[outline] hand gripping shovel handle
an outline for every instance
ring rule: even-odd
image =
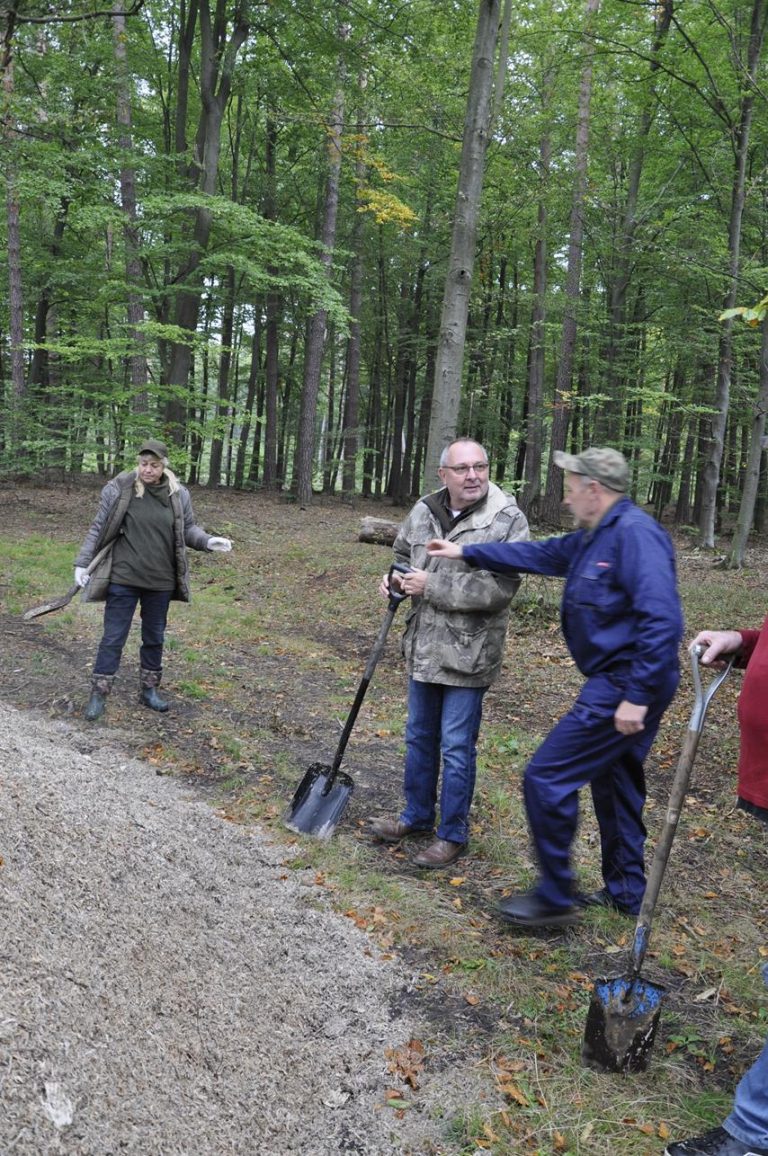
[[[351,709],[343,729],[328,779],[328,790],[332,784],[340,767],[348,741],[375,669],[383,652],[389,630],[399,605],[408,596],[404,593],[393,590],[392,579],[394,573],[408,573],[412,568],[405,563],[393,563],[388,574],[389,597],[388,608],[369,657]]]
[[[78,583],[74,583],[65,594],[42,605],[27,610],[22,616],[24,621],[30,621],[36,618],[63,608],[67,605],[82,588]],[[114,541],[110,541],[107,545],[100,550],[85,570],[90,575],[112,548]]]
[[[635,930],[631,958],[632,975],[638,977],[647,948],[652,919],[689,782],[690,776],[709,703],[719,687],[731,672],[735,656],[731,655],[722,669],[703,691],[700,670],[700,659],[704,647],[696,646],[690,651],[695,694],[694,707],[673,781],[664,824],[654,852],[654,856]]]

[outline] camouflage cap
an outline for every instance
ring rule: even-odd
[[[629,483],[629,471],[627,462],[623,454],[612,448],[589,447],[577,455],[571,455],[557,450],[554,455],[554,461],[557,466],[569,472],[585,476],[616,492],[623,493],[627,491]]]
[[[162,461],[168,458],[168,451],[166,445],[160,441],[155,439],[148,439],[142,443],[138,451],[138,455],[151,454]]]

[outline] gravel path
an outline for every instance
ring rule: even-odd
[[[446,1123],[433,1108],[471,1098],[470,1072],[448,1065],[426,1077],[402,1119],[386,1104],[385,1090],[403,1086],[387,1069],[387,1050],[424,1036],[425,1026],[398,1011],[397,998],[411,982],[402,962],[381,959],[372,942],[347,919],[332,912],[310,874],[282,865],[294,852],[222,819],[177,781],[157,775],[154,769],[68,724],[41,719],[0,704],[0,1152],[91,1154],[206,1154],[445,1153],[458,1151],[439,1138]]]

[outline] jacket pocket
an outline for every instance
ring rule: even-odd
[[[102,548],[101,557],[91,573],[90,581],[83,589],[83,601],[105,601],[110,580],[113,560],[112,551],[116,539],[112,539],[108,545]]]
[[[609,573],[581,573],[573,589],[573,601],[596,614],[603,619],[613,619],[630,608],[630,603],[625,590],[613,584]]]
[[[480,677],[486,672],[491,672],[498,665],[501,655],[498,633],[486,625],[472,630],[447,622],[445,636],[439,648],[439,663],[444,670],[473,677]]]

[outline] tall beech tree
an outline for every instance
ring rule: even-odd
[[[459,411],[466,330],[475,258],[477,228],[485,169],[485,161],[492,109],[493,85],[496,78],[496,50],[499,34],[500,0],[480,0],[471,65],[462,149],[454,213],[451,249],[443,299],[425,467],[425,477],[428,481],[436,475],[442,450],[455,436]]]

